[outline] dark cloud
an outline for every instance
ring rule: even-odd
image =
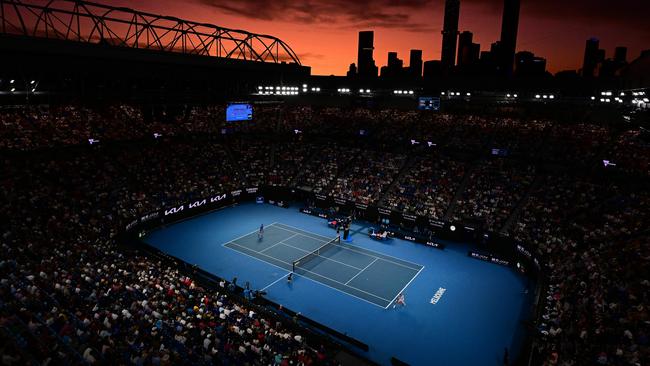
[[[298,56],[300,60],[306,60],[323,59],[327,56],[326,55],[318,53],[308,52],[304,52],[302,53],[298,53]]]
[[[435,9],[430,5],[441,2],[438,0],[372,0],[368,1],[344,0],[306,0],[302,1],[288,0],[196,0],[201,3],[211,6],[232,15],[237,15],[252,19],[284,21],[305,24],[328,24],[342,26],[349,28],[371,27],[401,29],[411,31],[425,31],[437,28],[432,25],[414,21],[412,15],[417,12]]]
[[[650,33],[650,23],[648,19],[650,12],[650,0],[521,0],[521,7],[522,17],[528,21],[533,21],[538,18],[561,20],[571,23],[576,22],[592,24],[608,24],[622,26],[629,28],[637,27],[639,32]],[[463,6],[476,6],[500,15],[503,7],[503,0],[461,0],[461,15]]]

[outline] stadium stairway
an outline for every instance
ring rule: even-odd
[[[502,234],[507,235],[509,230],[518,218],[521,212],[525,207],[532,193],[536,191],[542,183],[542,175],[536,175],[532,183],[528,188],[526,192],[516,205],[506,220],[503,226],[499,231]]]
[[[470,178],[472,174],[477,167],[482,161],[482,159],[468,166],[465,172],[460,184],[453,197],[448,207],[443,219],[447,221],[453,214],[456,209],[459,200],[466,189],[468,184],[469,184]]]
[[[296,183],[304,174],[304,167],[309,165],[315,157],[319,155],[320,151],[318,149],[314,149],[314,150],[311,155],[304,159],[301,165],[296,172],[296,173],[291,179],[289,182],[289,187],[294,187]],[[298,188],[303,188],[301,187],[295,187]]]
[[[237,160],[234,153],[228,144],[223,144],[224,151],[225,151],[228,158],[231,162],[233,167],[235,168],[235,173],[237,176],[239,181],[243,181],[244,175]]]
[[[394,178],[391,183],[387,188],[382,194],[378,202],[378,206],[385,207],[385,202],[388,197],[397,184],[401,182],[404,176],[414,165],[417,159],[417,156],[410,155],[405,161],[403,165],[400,169],[398,173]]]

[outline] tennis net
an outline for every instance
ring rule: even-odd
[[[315,250],[296,260],[292,262],[292,271],[295,273],[297,269],[304,265],[311,260],[320,256],[324,252],[328,249],[340,242],[340,236],[337,237],[329,241]]]

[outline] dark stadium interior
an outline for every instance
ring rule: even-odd
[[[490,64],[460,59],[477,50],[458,29],[457,0],[438,1],[450,9],[435,36],[442,42],[440,60],[422,61],[422,52],[413,52],[408,67],[394,55],[386,66],[375,65],[371,33],[360,34],[356,64],[346,76],[316,75],[296,50],[279,38],[84,1],[0,0],[0,245],[0,352],[2,365],[403,365],[489,365],[564,366],[597,365],[628,366],[650,365],[650,49],[626,58],[620,46],[614,59],[600,58],[597,40],[588,39],[582,68],[573,72],[539,73],[512,64],[529,56],[516,44],[519,0],[505,0],[503,33]],[[396,334],[427,335],[433,339],[377,340],[377,333],[404,325]],[[284,297],[338,290],[329,303]],[[320,254],[322,243],[336,242],[338,253]],[[466,329],[454,317],[486,320]],[[349,304],[353,320],[332,305]],[[298,270],[295,263],[314,256],[318,260]],[[448,287],[436,282],[436,276],[455,278]],[[147,32],[160,38],[133,40]],[[485,309],[474,299],[485,295]],[[396,301],[406,293],[406,305]]]

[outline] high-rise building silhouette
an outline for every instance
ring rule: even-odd
[[[357,74],[357,68],[355,64],[356,63],[351,63],[349,67],[349,69],[347,73],[347,77],[355,77]]]
[[[401,76],[402,72],[403,65],[403,61],[396,56],[398,56],[397,52],[388,52],[387,65],[381,68],[381,77],[391,77],[393,78]]]
[[[451,69],[455,64],[456,50],[458,31],[458,27],[460,11],[460,0],[446,0],[445,5],[443,30],[442,31],[442,40],[441,61],[443,69]]]
[[[501,73],[507,75],[511,75],[513,71],[514,59],[516,48],[520,8],[520,0],[504,0],[504,5],[502,21],[499,56],[498,59],[498,68]]]
[[[599,40],[596,38],[589,38],[586,42],[584,57],[583,63],[582,72],[583,77],[587,78],[591,78],[595,76],[595,72],[599,61]]]
[[[426,80],[430,80],[438,78],[442,72],[442,70],[441,61],[437,60],[432,60],[430,61],[425,61],[423,64],[423,78]]]
[[[423,65],[422,54],[422,50],[410,49],[409,65],[408,69],[410,75],[418,78],[422,76],[422,69]]]
[[[463,31],[459,36],[458,47],[457,66],[464,68],[474,65],[478,62],[479,58],[480,49],[480,45],[472,42],[473,36],[472,32],[467,31]]]
[[[360,31],[359,34],[357,68],[359,76],[364,78],[375,77],[377,76],[377,68],[373,59],[374,41],[374,31]]]
[[[615,48],[615,52],[614,61],[618,63],[625,63],[627,62],[626,58],[627,54],[627,47],[622,47],[620,46]]]
[[[546,71],[546,59],[540,57],[536,57],[532,52],[526,51],[522,51],[515,54],[515,72],[518,77],[521,76],[528,77],[533,76],[537,76],[537,77],[545,75]]]
[[[472,32],[468,31],[464,31],[459,34],[458,40],[458,49],[457,56],[456,61],[457,59],[457,66],[463,64],[463,60],[464,52],[466,53],[469,48],[472,44],[473,36]]]

